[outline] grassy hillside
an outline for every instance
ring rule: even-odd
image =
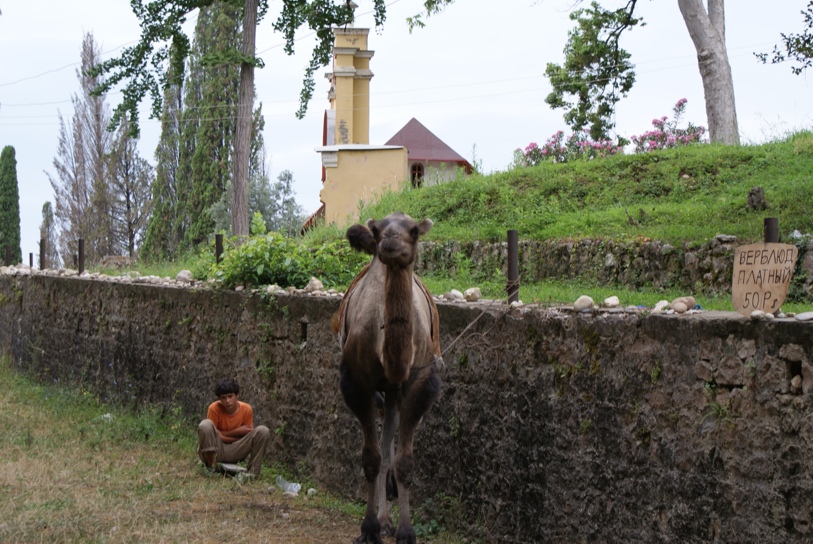
[[[381,217],[395,210],[401,210],[415,218],[430,217],[437,223],[428,238],[439,239],[504,241],[508,229],[517,229],[521,239],[570,239],[587,238],[628,239],[643,237],[677,243],[707,241],[718,234],[734,234],[741,242],[762,241],[764,217],[778,217],[781,236],[786,236],[796,228],[801,232],[813,232],[813,132],[801,132],[777,142],[755,146],[730,147],[705,145],[562,164],[549,163],[485,176],[461,177],[443,185],[385,194],[375,203],[360,209],[360,218]],[[770,208],[765,211],[748,211],[746,205],[748,192],[755,186],[763,187]]]

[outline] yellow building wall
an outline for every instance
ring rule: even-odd
[[[325,222],[343,226],[358,222],[359,201],[367,201],[387,190],[398,190],[401,183],[408,179],[408,152],[406,148],[389,149],[338,150],[338,167],[326,167],[326,178],[320,194],[321,200],[325,205]]]

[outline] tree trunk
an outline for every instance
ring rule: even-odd
[[[678,5],[692,40],[697,50],[699,69],[703,82],[708,125],[711,142],[732,145],[739,145],[739,136],[732,76],[725,43],[724,0],[708,0],[708,13],[701,0],[678,0]]]
[[[233,177],[232,182],[232,234],[242,239],[246,238],[249,234],[248,201],[248,181],[250,148],[252,137],[252,116],[254,85],[254,64],[244,61],[241,66],[237,125],[234,143]],[[242,54],[253,59],[255,54],[255,42],[258,7],[258,0],[245,0],[245,5],[243,19],[243,31]]]

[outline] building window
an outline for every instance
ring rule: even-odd
[[[418,163],[413,163],[411,167],[411,180],[412,186],[416,188],[421,187],[423,181],[424,175],[424,169],[422,164]]]

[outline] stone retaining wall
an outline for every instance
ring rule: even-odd
[[[734,250],[738,244],[733,236],[719,236],[706,244],[698,245],[684,244],[678,247],[659,241],[636,241],[622,242],[585,239],[573,242],[565,241],[520,241],[519,248],[520,282],[537,282],[547,279],[567,279],[576,277],[603,285],[619,286],[634,289],[646,286],[658,288],[675,288],[697,293],[720,294],[731,292]],[[417,272],[444,274],[468,266],[473,274],[484,273],[489,274],[499,269],[504,276],[506,270],[507,246],[505,242],[492,244],[476,242],[420,242]],[[798,244],[800,248],[797,271],[790,291],[813,302],[813,241]]]
[[[416,445],[417,474],[412,500],[433,518],[488,542],[809,542],[813,537],[813,417],[813,323],[794,320],[752,321],[730,313],[705,312],[687,317],[610,311],[574,314],[566,310],[440,303],[442,345],[447,349],[441,396],[420,427]],[[321,487],[348,497],[361,498],[360,431],[338,392],[338,346],[328,324],[339,298],[241,293],[43,276],[0,276],[0,350],[12,356],[14,366],[46,382],[79,385],[111,401],[176,405],[192,420],[202,417],[216,379],[234,374],[243,386],[242,397],[255,406],[257,422],[276,430],[269,458],[306,470]]]

